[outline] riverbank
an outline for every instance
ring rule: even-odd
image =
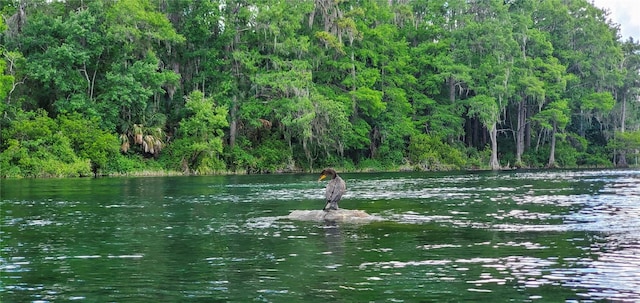
[[[54,175],[40,176],[18,176],[4,177],[0,179],[20,179],[24,178],[45,179],[85,178],[92,177],[102,178],[117,177],[156,177],[179,176],[205,176],[228,175],[256,175],[308,173],[318,173],[325,167],[320,167],[309,170],[299,169],[279,170],[271,172],[249,172],[246,170],[221,170],[206,174],[190,173],[185,173],[181,171],[161,169],[152,169],[136,170],[128,172],[117,172],[105,174],[93,175],[68,175],[58,176]],[[413,172],[456,171],[486,171],[491,170],[487,167],[478,167],[466,169],[432,170],[423,170],[413,166],[405,165],[390,168],[370,167],[365,167],[359,168],[351,167],[347,168],[338,166],[333,166],[339,173],[366,173]],[[580,170],[599,169],[612,169],[619,168],[612,165],[607,166],[584,166],[566,167],[550,168],[530,167],[526,168],[506,167],[501,168],[500,171],[519,170],[534,170],[532,171],[574,169]],[[638,168],[640,165],[631,165],[626,168]]]

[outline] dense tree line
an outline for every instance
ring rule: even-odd
[[[640,43],[620,37],[618,27],[607,20],[607,14],[585,0],[336,0],[92,0],[1,0],[0,108],[0,164],[2,176],[64,176],[166,170],[203,174],[224,171],[269,172],[288,170],[311,170],[329,164],[347,169],[404,168],[424,170],[517,167],[627,166],[635,163],[640,145]]]

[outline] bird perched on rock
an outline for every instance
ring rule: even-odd
[[[338,210],[338,203],[346,190],[346,186],[345,182],[337,173],[334,169],[330,168],[325,168],[321,173],[320,177],[318,181],[322,180],[329,176],[330,180],[326,187],[326,191],[325,195],[326,199],[326,203],[323,209],[324,211],[333,210]]]

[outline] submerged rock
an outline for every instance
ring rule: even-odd
[[[356,210],[341,209],[337,210],[332,210],[328,211],[320,210],[294,210],[286,217],[287,219],[305,221],[330,221],[341,222],[364,223],[383,220],[382,218],[371,215],[361,210]]]

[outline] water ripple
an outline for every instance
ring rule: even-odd
[[[115,196],[79,196],[55,191],[33,198],[16,189],[17,197],[0,200],[0,270],[3,296],[9,296],[8,301],[117,301],[121,300],[158,301],[168,295],[170,301],[206,300],[233,301],[374,301],[384,297],[389,301],[498,301],[507,297],[514,301],[640,301],[640,172],[636,170],[604,170],[596,171],[535,171],[483,172],[464,174],[344,174],[349,188],[340,206],[361,209],[387,220],[363,226],[282,220],[292,209],[316,207],[323,200],[325,183],[304,177],[253,176],[244,184],[242,178],[234,178],[231,185],[214,178],[119,180],[98,180],[94,182],[123,182]]]

